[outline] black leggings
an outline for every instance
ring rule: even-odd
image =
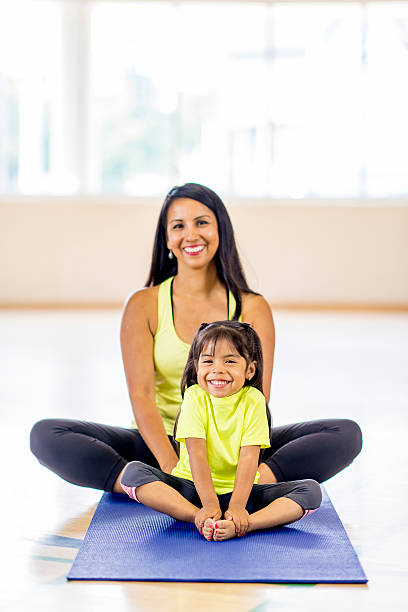
[[[82,486],[111,491],[118,476],[128,462],[137,460],[155,467],[160,467],[137,430],[110,426],[94,423],[62,419],[45,419],[36,423],[31,430],[30,441],[31,450],[41,463],[69,482]],[[279,482],[308,479],[313,479],[320,483],[328,479],[349,465],[362,449],[362,436],[360,428],[354,421],[345,419],[327,419],[274,427],[271,448],[265,451],[262,459],[271,469]]]

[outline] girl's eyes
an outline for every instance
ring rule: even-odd
[[[213,361],[209,359],[205,359],[201,361],[203,362],[201,363],[206,364],[212,364],[213,362]],[[236,364],[236,361],[234,360],[228,359],[230,360],[226,360],[225,363],[230,364]]]

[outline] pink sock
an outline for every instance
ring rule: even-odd
[[[304,514],[302,518],[307,516],[316,511],[318,508],[310,510],[304,510]]]
[[[121,483],[121,485],[123,489],[128,495],[130,498],[135,500],[136,502],[141,503],[137,497],[136,492],[136,487],[130,487],[126,486]]]

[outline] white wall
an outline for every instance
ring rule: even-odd
[[[232,202],[226,201],[235,229],[237,239],[251,286],[260,291],[276,305],[343,305],[408,306],[408,201],[334,202]],[[143,285],[147,275],[155,226],[160,204],[159,200],[141,201],[119,198],[14,198],[1,197],[0,202],[0,305],[21,305],[120,304],[133,289]]]

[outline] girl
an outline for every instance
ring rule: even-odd
[[[295,521],[318,508],[321,502],[320,484],[313,480],[271,483],[265,470],[258,471],[260,451],[270,446],[270,414],[262,389],[263,363],[261,344],[258,334],[249,324],[236,321],[219,321],[209,324],[202,324],[192,343],[181,383],[183,402],[175,424],[174,437],[180,448],[179,459],[171,474],[137,461],[129,463],[122,474],[121,483],[124,490],[131,498],[177,519],[193,523],[207,540],[225,540],[255,530],[269,528]]]

